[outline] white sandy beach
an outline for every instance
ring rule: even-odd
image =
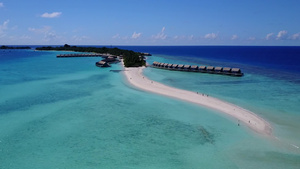
[[[155,81],[150,80],[146,77],[144,77],[142,72],[145,67],[140,67],[136,68],[125,68],[125,75],[130,84],[140,89],[151,92],[171,97],[190,102],[216,110],[219,112],[224,113],[236,119],[236,125],[241,125],[246,126],[258,133],[268,136],[272,135],[272,129],[269,123],[263,119],[252,112],[230,103],[214,98],[210,96],[204,95],[200,93],[179,89],[172,87],[164,85]]]

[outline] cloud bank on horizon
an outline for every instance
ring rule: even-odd
[[[300,14],[298,8],[300,1],[294,0],[290,0],[288,3],[283,0],[279,0],[273,1],[272,5],[266,2],[255,2],[251,1],[235,2],[227,1],[221,2],[217,0],[212,0],[208,2],[193,0],[186,2],[173,1],[175,2],[154,0],[150,2],[141,0],[139,3],[129,2],[125,2],[120,0],[101,2],[93,0],[87,2],[61,1],[56,0],[37,3],[32,0],[22,2],[15,0],[6,1],[0,2],[0,44],[7,45],[52,45],[68,43],[68,44],[87,45],[202,45],[287,45],[300,46],[300,22],[296,19]]]

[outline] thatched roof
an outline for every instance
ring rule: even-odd
[[[240,68],[233,68],[232,67],[231,72],[236,73],[240,73],[241,72]]]
[[[193,65],[192,67],[191,65],[191,69],[197,69],[199,67],[197,65]]]
[[[178,64],[173,64],[172,67],[174,68],[178,67]]]
[[[231,70],[231,68],[229,67],[224,67],[223,70],[223,72],[230,72]]]
[[[160,63],[159,66],[163,66],[164,64],[165,63]]]
[[[192,66],[188,65],[184,65],[185,70],[186,69],[188,69]]]
[[[209,66],[208,65],[207,70],[212,70],[210,71],[214,70],[214,67],[213,66]]]
[[[178,65],[178,68],[183,68],[184,66],[185,65],[182,64]]]
[[[166,65],[169,67],[170,67],[173,65],[171,64]]]
[[[116,60],[114,57],[110,56],[105,59],[104,60],[108,62],[111,62]]]
[[[205,70],[206,68],[206,66],[200,66],[199,69],[201,70]]]
[[[215,71],[222,71],[223,68],[221,67],[215,67]]]
[[[103,61],[99,61],[98,64],[103,65],[107,63],[108,62]]]
[[[101,67],[110,67],[110,64],[104,61],[98,61],[100,62],[96,62],[96,66]]]

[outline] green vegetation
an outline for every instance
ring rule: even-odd
[[[32,48],[27,46],[25,47],[22,46],[16,47],[4,46],[4,45],[0,47],[0,49],[30,49]]]
[[[131,51],[125,51],[127,52],[123,54],[124,60],[124,65],[127,67],[134,67],[145,66],[146,64],[145,59],[144,61],[144,56],[139,53]]]
[[[85,52],[90,52],[108,54],[119,56],[122,56],[124,60],[124,63],[125,67],[136,67],[143,66],[146,64],[143,54],[139,52],[135,52],[131,50],[125,50],[117,48],[108,48],[104,47],[100,48],[96,47],[83,47],[71,46],[67,44],[63,45],[65,46],[57,47],[50,47],[52,46],[44,47],[39,47],[35,49],[38,50],[46,50],[65,51]]]

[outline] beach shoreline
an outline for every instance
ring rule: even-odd
[[[138,67],[128,68],[124,67],[124,74],[128,82],[135,87],[146,91],[174,98],[196,104],[207,108],[212,109],[230,116],[237,120],[237,124],[238,126],[242,125],[248,127],[253,131],[262,135],[267,136],[272,136],[272,128],[270,124],[265,120],[254,113],[250,111],[236,105],[218,99],[201,93],[184,90],[168,86],[155,81],[149,79],[143,75],[143,70],[146,67]]]

